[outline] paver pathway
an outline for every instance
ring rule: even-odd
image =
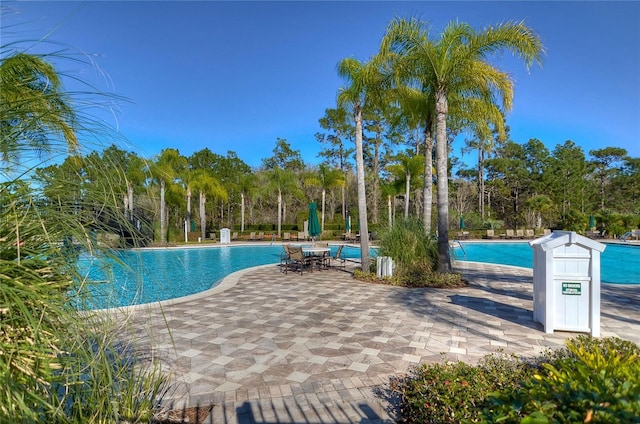
[[[451,290],[435,289],[409,289],[354,281],[350,273],[333,270],[303,274],[281,273],[275,264],[233,273],[221,286],[204,293],[156,305],[128,308],[127,330],[173,374],[173,390],[166,403],[175,406],[215,405],[206,423],[381,423],[394,421],[393,395],[388,384],[391,376],[405,373],[416,364],[438,362],[444,359],[474,363],[486,354],[500,350],[530,356],[536,355],[544,349],[562,346],[565,339],[576,334],[564,332],[545,334],[541,325],[532,321],[532,273],[529,269],[461,262],[456,266],[471,282],[467,288]],[[602,285],[601,336],[614,336],[640,343],[640,286]]]

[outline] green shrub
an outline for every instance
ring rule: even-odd
[[[462,362],[446,362],[439,364],[426,364],[413,369],[408,376],[394,380],[391,387],[400,394],[400,422],[413,423],[448,423],[477,422],[488,401],[487,396],[491,391],[502,390],[512,391],[519,381],[533,373],[532,367],[514,357],[501,354],[493,354],[485,357],[476,367]]]
[[[438,258],[436,241],[432,239],[425,232],[422,224],[419,220],[413,219],[407,220],[398,220],[390,227],[380,230],[379,254],[382,256],[389,256],[393,258],[395,265],[395,273],[402,277],[414,273],[432,272],[436,268]]]
[[[515,390],[491,394],[491,407],[484,412],[483,421],[489,423],[499,422],[510,423],[514,422],[533,423],[640,423],[640,348],[633,343],[616,338],[597,339],[583,336],[566,341],[566,348],[548,356],[536,373]]]

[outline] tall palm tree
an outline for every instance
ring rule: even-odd
[[[281,237],[283,204],[283,194],[286,192],[298,192],[297,179],[292,170],[288,169],[284,169],[276,167],[268,171],[267,175],[268,177],[270,186],[277,191],[277,236]]]
[[[478,33],[467,23],[453,22],[448,25],[437,40],[433,41],[429,39],[426,23],[416,20],[395,19],[390,24],[387,33],[387,47],[408,57],[414,74],[420,74],[433,90],[435,103],[438,230],[439,271],[448,272],[452,271],[449,250],[448,224],[449,220],[447,119],[450,98],[486,98],[490,101],[496,98],[501,100],[505,111],[510,109],[513,95],[513,83],[509,75],[490,64],[489,59],[493,54],[510,51],[522,58],[528,67],[535,61],[539,63],[544,50],[539,36],[521,22],[511,22],[489,27]]]
[[[382,86],[383,77],[380,72],[379,63],[374,59],[369,62],[363,63],[354,58],[345,58],[338,65],[338,74],[348,82],[349,86],[341,88],[338,98],[338,103],[340,107],[350,106],[353,113],[355,123],[356,167],[359,219],[359,228],[361,236],[361,259],[362,271],[368,272],[370,265],[370,260],[368,240],[368,231],[365,178],[363,152],[363,130],[362,113],[366,103],[371,100],[370,97],[375,98]]]
[[[63,92],[61,79],[52,65],[35,55],[23,53],[16,53],[1,60],[0,65],[0,159],[8,165],[17,164],[17,158],[21,152],[32,150],[39,152],[46,151],[52,141],[62,138],[71,152],[78,148],[76,116],[67,94]]]
[[[336,187],[343,187],[346,183],[343,172],[338,169],[332,168],[328,165],[323,163],[319,165],[316,174],[317,183],[321,188],[322,191],[321,196],[321,231],[324,232],[325,214],[326,192]]]
[[[399,179],[404,180],[405,186],[405,192],[404,219],[407,220],[409,216],[409,202],[412,179],[413,176],[419,176],[423,168],[424,157],[420,155],[411,156],[402,153],[395,156],[394,163],[388,166],[388,169]]]
[[[186,165],[186,158],[180,155],[178,150],[171,148],[167,148],[161,152],[156,162],[151,165],[151,172],[154,182],[160,185],[160,243],[165,245],[167,241],[166,226],[167,224],[165,194],[168,184],[173,184],[178,174],[177,171]]]
[[[206,204],[207,196],[210,196],[226,200],[228,199],[228,193],[217,179],[213,175],[210,169],[198,169],[193,172],[191,183],[191,187],[199,193],[199,208],[201,237],[203,241],[206,236]]]

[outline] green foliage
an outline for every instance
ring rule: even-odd
[[[476,367],[460,362],[446,362],[439,364],[426,364],[412,369],[409,375],[392,381],[392,389],[400,395],[400,422],[417,423],[468,423],[473,422],[496,423],[631,423],[640,422],[640,348],[634,343],[616,338],[595,339],[585,335],[566,341],[566,348],[546,352],[537,358],[527,359],[497,354],[486,355]]]
[[[453,273],[435,273],[438,259],[437,244],[425,231],[421,221],[413,219],[406,220],[396,220],[392,227],[381,228],[380,232],[379,251],[379,256],[390,256],[394,261],[394,277],[389,283],[410,287],[436,287],[440,288],[451,287],[458,287],[464,284],[460,275]],[[371,277],[363,276],[364,280],[371,280]]]
[[[430,273],[434,271],[437,264],[437,246],[435,241],[425,232],[421,221],[414,219],[404,220],[400,219],[395,221],[392,226],[380,230],[379,255],[392,257],[396,267],[394,273],[401,277],[416,274]]]
[[[391,386],[401,396],[400,403],[401,422],[412,423],[450,423],[477,422],[479,414],[488,403],[488,393],[498,390],[510,391],[517,387],[519,381],[533,373],[532,368],[523,362],[513,357],[500,354],[493,354],[485,357],[476,367],[462,362],[445,362],[438,364],[425,364],[412,370],[410,374],[394,381]]]
[[[514,422],[531,423],[631,423],[640,421],[640,348],[633,343],[616,338],[595,339],[585,335],[566,341],[566,348],[548,356],[536,373],[524,381],[521,386],[511,391],[502,391],[492,394],[491,405],[484,413],[484,422],[490,423],[499,422],[510,423]]]
[[[75,154],[79,149],[74,124],[87,128],[87,123],[78,123],[72,110],[59,102],[68,98],[55,83],[51,93],[40,82],[52,79],[55,70],[38,58],[21,54],[19,64],[2,59],[0,66],[0,83],[4,87],[17,81],[26,81],[30,89],[1,93],[13,96],[0,102],[0,120],[3,124],[0,142],[0,166],[13,172],[1,174],[0,193],[0,374],[3,383],[0,389],[0,423],[27,423],[148,422],[166,387],[166,379],[151,362],[142,363],[132,349],[121,349],[121,340],[108,322],[90,319],[73,308],[75,297],[84,295],[84,281],[75,266],[79,251],[94,253],[98,248],[98,234],[106,229],[119,228],[134,236],[132,215],[125,216],[121,203],[121,193],[116,190],[123,172],[113,172],[113,166],[87,167],[88,162],[79,156],[71,156],[58,168],[44,168],[35,184],[30,180],[33,176],[27,165],[14,160],[37,157],[33,152],[42,146],[50,150],[53,157],[65,156],[70,147]]]
[[[564,230],[570,231],[583,232],[585,228],[588,224],[588,217],[583,214],[579,211],[575,209],[570,209],[567,213],[562,215],[562,219],[559,223],[560,228]]]

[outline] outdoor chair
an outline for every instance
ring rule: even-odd
[[[515,238],[514,230],[512,229],[507,229],[506,232],[506,238],[510,238],[511,239]]]
[[[327,267],[336,267],[334,268],[340,267],[346,270],[346,259],[342,251],[345,245],[340,245],[337,250],[335,255],[332,256],[330,255],[324,258],[324,266]],[[332,261],[338,263],[338,265],[332,265]]]
[[[231,235],[231,240],[233,241],[238,240],[238,232],[233,232],[232,237]]]
[[[516,237],[522,239],[524,238],[524,230],[522,229],[517,229],[516,232]]]
[[[298,232],[297,239],[298,241],[302,241],[306,240],[306,236],[304,232]]]
[[[487,229],[485,238],[487,239],[491,239],[495,238],[495,231],[492,229]]]
[[[254,232],[250,232],[248,240],[250,241],[254,241],[258,240],[256,238],[256,233]]]
[[[257,237],[256,240],[264,240],[264,232],[259,232]]]
[[[290,241],[291,237],[290,233],[289,232],[285,232],[284,234],[283,232],[282,240],[283,242],[288,241],[286,242]]]
[[[302,276],[302,274],[304,269],[308,267],[311,263],[309,258],[305,257],[303,252],[302,247],[289,247],[289,258],[286,264],[284,273],[286,273],[290,270],[295,271],[299,271]]]
[[[281,252],[280,257],[280,268],[281,272],[287,272],[287,268],[291,259],[290,258],[290,247],[288,244],[284,244],[286,245],[283,245],[283,252]]]
[[[533,229],[527,229],[526,228],[525,233],[526,238],[529,238],[533,239],[535,237],[535,233]]]

